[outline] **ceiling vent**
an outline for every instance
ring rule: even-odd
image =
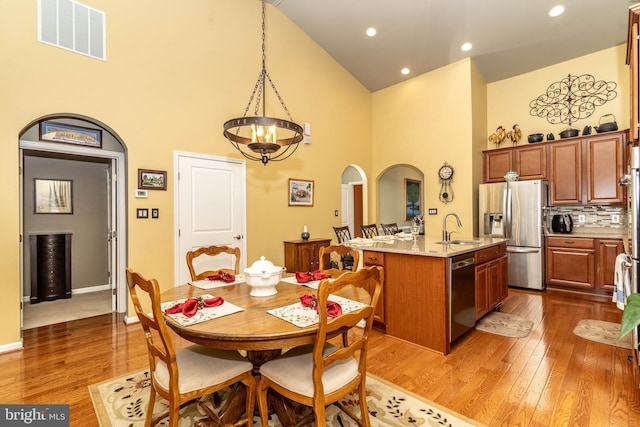
[[[38,0],[38,41],[102,60],[106,60],[106,18],[105,13],[101,11],[72,0]]]

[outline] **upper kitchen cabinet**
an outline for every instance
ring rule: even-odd
[[[546,144],[541,144],[537,145],[516,147],[484,151],[484,183],[504,182],[504,175],[509,171],[513,170],[519,173],[519,180],[545,179],[547,176],[547,149]]]
[[[618,180],[623,174],[626,137],[626,131],[619,131],[578,138],[573,138],[548,144],[549,156],[549,199],[551,205],[585,205],[620,204],[624,203],[624,189],[618,185]]]

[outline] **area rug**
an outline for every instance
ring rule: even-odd
[[[483,425],[370,374],[367,374],[367,392],[368,406],[372,426],[445,426],[454,427],[479,426]],[[145,413],[148,402],[150,382],[147,370],[141,370],[121,377],[111,379],[101,383],[90,385],[89,391],[100,427],[138,427],[144,425]],[[327,409],[327,426],[352,427],[358,425],[333,404]],[[193,426],[197,420],[206,416],[195,402],[181,410],[180,427]],[[355,414],[359,414],[357,395],[350,395],[343,402],[353,408]],[[154,414],[158,415],[166,411],[167,402],[159,397],[154,408]],[[276,416],[272,416],[269,426],[276,427],[281,426]],[[255,426],[260,427],[259,416],[254,418]],[[163,419],[158,425],[167,425],[167,419]],[[226,398],[223,390],[221,398]]]
[[[620,332],[620,324],[611,322],[591,319],[584,319],[579,321],[573,332],[577,336],[593,341],[632,350],[632,337],[630,333],[618,341],[618,336]]]
[[[490,333],[509,337],[522,338],[528,336],[533,326],[533,321],[527,319],[516,315],[496,311],[492,311],[477,322],[475,329]]]

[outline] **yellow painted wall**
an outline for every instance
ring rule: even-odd
[[[169,5],[150,0],[125,1],[91,0],[90,5],[107,13],[107,62],[101,61],[37,42],[37,1],[1,0],[0,29],[0,174],[4,186],[0,226],[0,292],[5,302],[0,318],[0,346],[20,341],[19,310],[19,264],[18,135],[25,125],[43,115],[64,112],[80,114],[99,120],[114,129],[126,143],[128,160],[128,264],[148,276],[158,278],[163,289],[174,285],[173,150],[240,158],[221,134],[224,121],[242,115],[261,68],[260,2],[253,0],[192,0],[188,6],[174,2]],[[331,226],[340,224],[333,211],[340,208],[340,177],[347,164],[357,164],[370,174],[371,94],[275,8],[267,4],[267,68],[295,121],[312,125],[312,144],[301,146],[290,160],[265,166],[257,162],[247,163],[247,265],[263,255],[278,265],[283,265],[283,240],[298,238],[305,223],[314,237],[331,237]],[[149,192],[149,199],[134,199],[138,168],[168,170],[168,190]],[[287,207],[288,178],[316,180],[314,207]],[[137,207],[159,207],[161,214],[158,220],[135,220]],[[266,111],[282,117],[283,110]],[[276,97],[268,90],[272,105]]]
[[[549,124],[546,119],[530,115],[529,103],[540,95],[545,93],[549,85],[571,75],[591,74],[597,80],[612,81],[617,83],[617,97],[597,108],[591,117],[577,121],[573,126],[581,131],[586,125],[597,126],[602,115],[614,114],[620,129],[627,129],[629,125],[629,68],[625,65],[626,51],[626,44],[623,44],[564,62],[487,85],[488,132],[485,138],[501,125],[510,130],[513,124],[519,124],[524,136],[518,145],[527,145],[527,135],[534,133],[554,133],[557,141],[560,132],[569,125],[563,124]],[[489,142],[485,139],[487,149],[496,148],[495,144]],[[505,140],[499,147],[512,146],[511,142]]]
[[[392,165],[399,164],[413,165],[424,173],[424,208],[438,208],[438,216],[426,216],[425,235],[441,237],[443,215],[453,211],[460,216],[463,225],[457,236],[473,237],[473,207],[471,202],[473,193],[472,151],[471,147],[473,122],[471,88],[472,63],[468,58],[382,90],[373,93],[372,122],[373,176],[377,177]],[[445,204],[439,201],[440,184],[437,173],[445,161],[455,168],[453,182],[454,198],[451,203]],[[370,206],[377,206],[376,185],[371,192]],[[452,219],[448,230],[456,230]]]

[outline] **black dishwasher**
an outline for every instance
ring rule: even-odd
[[[455,256],[449,259],[449,281],[450,311],[449,309],[450,342],[452,342],[469,330],[475,327],[475,261],[473,253]]]

